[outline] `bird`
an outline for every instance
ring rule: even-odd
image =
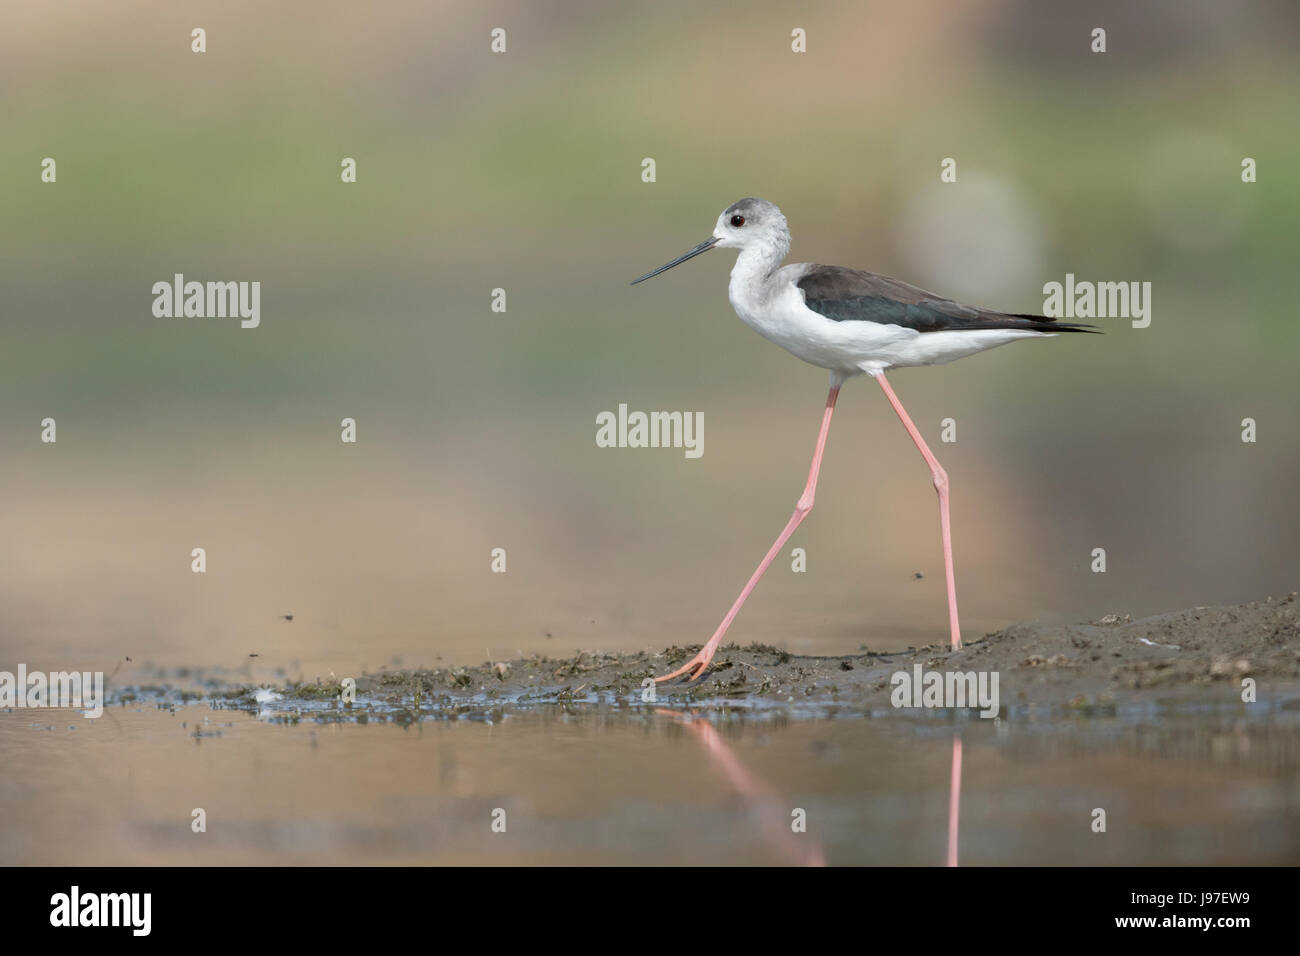
[[[874,378],[924,459],[938,495],[951,645],[955,651],[961,648],[951,537],[949,479],[904,408],[884,374],[888,369],[942,364],[1018,340],[1100,331],[1091,325],[1061,322],[1041,315],[1003,312],[961,304],[894,278],[844,267],[806,263],[783,265],[792,238],[786,218],[773,202],[750,196],[734,202],[719,215],[711,236],[675,259],[632,281],[634,286],[713,249],[738,249],[728,288],[730,304],[743,323],[803,361],[829,371],[829,387],[806,484],[791,517],[707,643],[683,666],[656,679],[659,683],[681,677],[689,683],[704,676],[726,632],[775,557],[812,510],[830,423],[841,386],[850,378],[864,374]]]

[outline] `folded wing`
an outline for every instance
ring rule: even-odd
[[[834,321],[868,321],[883,325],[895,325],[923,332],[999,329],[1018,329],[1047,332],[1097,332],[1093,326],[1057,322],[1052,318],[1029,314],[1010,314],[963,305],[887,276],[835,266],[811,265],[797,283],[808,308]]]

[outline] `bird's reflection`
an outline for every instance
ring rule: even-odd
[[[950,787],[950,800],[949,807],[947,865],[953,867],[958,865],[959,823],[959,814],[962,772],[962,742],[960,736],[954,736],[953,741]]]
[[[749,771],[739,760],[732,749],[708,720],[686,713],[658,708],[656,712],[688,727],[709,755],[712,765],[743,800],[763,839],[781,861],[794,865],[825,866],[825,861],[821,845],[808,832],[796,833],[791,828],[789,814],[779,794]]]

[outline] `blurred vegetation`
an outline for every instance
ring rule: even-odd
[[[746,467],[795,489],[810,436],[784,426],[815,414],[823,377],[761,341],[733,318],[725,297],[726,255],[716,254],[633,291],[626,281],[700,241],[724,205],[745,194],[780,203],[795,230],[794,259],[859,265],[963,298],[958,264],[903,238],[945,155],[958,158],[959,182],[934,194],[960,216],[963,184],[983,180],[1004,186],[1038,226],[1022,234],[1000,208],[985,209],[989,232],[1024,237],[1031,267],[1005,280],[988,306],[1039,309],[1043,282],[1064,277],[1152,281],[1155,319],[1146,331],[1109,320],[1104,339],[1019,345],[940,371],[902,373],[904,396],[931,417],[959,407],[984,442],[964,453],[1010,476],[1036,474],[1039,521],[1064,494],[1095,496],[1117,530],[1143,522],[1153,498],[1104,494],[1142,470],[1161,482],[1178,468],[1230,473],[1236,424],[1247,413],[1269,422],[1264,496],[1298,477],[1292,263],[1300,209],[1294,166],[1297,14],[1295,4],[1061,3],[778,4],[394,3],[372,5],[125,2],[109,8],[17,0],[0,17],[0,80],[6,114],[0,148],[0,281],[4,286],[0,442],[26,449],[36,421],[56,407],[100,457],[119,448],[125,469],[183,440],[220,462],[239,461],[249,442],[310,443],[302,424],[356,409],[393,441],[438,450],[433,467],[486,490],[475,468],[526,460],[537,509],[574,496],[596,502],[590,514],[555,508],[577,542],[631,500],[648,510],[668,479],[703,477],[691,514],[716,519]],[[585,456],[591,415],[622,400],[648,407],[708,409],[717,470]],[[172,276],[262,281],[262,325],[151,317],[151,284]],[[1260,509],[1217,529],[1245,550],[1282,525],[1217,599],[1257,598],[1250,583],[1300,559],[1294,520]],[[1217,587],[1219,565],[1208,559],[1191,580],[1166,567],[1170,588]],[[1215,488],[1184,490],[1189,515],[1215,509]],[[654,534],[654,515],[617,528],[633,542]],[[510,52],[492,56],[487,31],[507,27]],[[1089,53],[1089,31],[1107,25],[1110,52]],[[209,53],[189,53],[192,26],[207,28]],[[359,183],[339,183],[342,157],[358,159]],[[1259,183],[1240,183],[1241,157],[1258,160]],[[58,160],[57,185],[38,181],[43,156]],[[808,30],[808,53],[789,52],[794,25]],[[494,287],[508,290],[509,312],[488,311]],[[1186,554],[1186,543],[1146,541],[1155,553]],[[644,156],[656,158],[658,182],[640,181]],[[1115,595],[1156,587],[1132,578]]]

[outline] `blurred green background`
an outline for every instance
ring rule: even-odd
[[[870,268],[990,308],[1041,311],[1045,281],[1152,281],[1151,327],[1103,319],[1106,335],[1017,344],[946,367],[898,371],[891,380],[951,475],[959,600],[968,637],[1020,619],[1071,620],[1261,598],[1293,589],[1300,552],[1294,263],[1300,211],[1295,165],[1299,7],[1290,2],[626,3],[11,2],[0,9],[0,286],[0,650],[32,667],[110,665],[124,656],[176,665],[236,664],[247,658],[311,675],[360,667],[703,642],[785,520],[804,482],[826,378],[753,334],[732,314],[724,291],[732,254],[716,252],[636,289],[626,283],[708,236],[719,210],[747,194],[777,201],[795,232],[792,259]],[[856,379],[841,398],[814,513],[791,544],[808,550],[806,575],[779,560],[730,633],[811,653],[943,641],[946,617],[935,499],[925,467],[875,387]],[[261,281],[262,327],[243,331],[235,320],[154,319],[151,286],[178,271],[192,279]],[[595,447],[595,415],[618,407],[704,412],[705,454]],[[359,443],[339,442],[342,417],[358,420]],[[190,573],[191,548],[207,548],[207,575]],[[39,442],[43,417],[58,420],[58,444]],[[942,418],[957,419],[958,442],[938,443]],[[358,183],[340,183],[341,158],[357,159]],[[507,549],[508,573],[490,573],[490,550]],[[957,159],[958,182],[939,183],[942,158]],[[506,28],[508,53],[489,52],[492,28]],[[1090,573],[1094,547],[1107,548],[1108,573]],[[1258,443],[1240,441],[1242,418],[1258,420]],[[191,28],[207,30],[207,53],[190,52]],[[1240,182],[1245,156],[1258,161],[1258,183]],[[57,160],[58,183],[39,180],[45,156]],[[489,310],[494,287],[508,291],[507,313]],[[790,52],[793,28],[807,30],[807,53]],[[1089,51],[1096,26],[1107,29],[1107,53]],[[642,158],[656,159],[657,182],[641,182]]]

